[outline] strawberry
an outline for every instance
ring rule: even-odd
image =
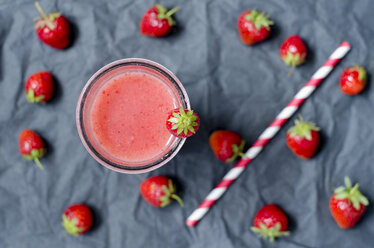
[[[159,37],[164,36],[170,33],[172,27],[176,25],[176,23],[171,16],[180,9],[177,7],[172,9],[168,11],[162,4],[156,4],[147,10],[143,16],[140,23],[140,31],[142,35],[154,37]]]
[[[307,49],[302,39],[297,35],[291,35],[284,41],[280,48],[280,55],[282,59],[286,65],[291,66],[291,71],[290,69],[289,75],[291,75],[295,67],[305,62],[305,61],[307,54]]]
[[[355,184],[353,187],[349,178],[345,176],[345,187],[343,186],[339,187],[335,190],[333,195],[331,196],[329,204],[330,212],[340,228],[346,229],[355,226],[365,211],[366,207],[370,204],[368,200],[358,189],[360,184]]]
[[[246,10],[239,16],[237,24],[238,31],[242,42],[246,45],[251,45],[262,41],[266,39],[269,35],[271,30],[270,26],[274,24],[273,21],[269,20],[268,16],[263,12],[259,13],[258,11],[254,10]]]
[[[22,156],[23,157],[28,160],[33,160],[41,170],[43,167],[40,161],[39,162],[39,158],[43,157],[46,151],[46,149],[43,141],[40,136],[33,131],[28,129],[24,129],[21,133],[19,137],[19,151]]]
[[[287,139],[286,137],[288,147],[298,156],[304,159],[308,159],[312,157],[315,153],[318,147],[320,138],[319,132],[320,128],[316,126],[314,122],[308,122],[304,121],[300,115],[300,119],[295,121],[295,125],[288,130],[287,135]]]
[[[43,72],[38,72],[30,76],[27,81],[25,87],[25,91],[27,100],[32,103],[38,102],[42,102],[43,103],[49,101],[53,95],[54,89],[53,77],[50,73],[46,71],[41,71]]]
[[[164,207],[170,204],[174,198],[181,206],[183,206],[183,202],[180,197],[176,195],[176,186],[170,178],[160,175],[162,176],[154,176],[146,179],[141,183],[140,188],[140,192],[142,196],[148,203],[154,207]]]
[[[93,221],[92,213],[89,207],[84,204],[74,204],[70,206],[64,211],[64,212],[62,216],[62,224],[66,231],[66,232],[75,236],[81,235],[81,234],[85,233],[92,227]]]
[[[236,133],[232,131],[224,130],[217,130],[212,133],[209,138],[209,144],[215,155],[219,160],[223,162],[230,163],[234,161],[238,156],[245,156],[242,152],[245,144],[245,141]]]
[[[269,238],[270,242],[274,242],[275,238],[291,235],[289,231],[286,231],[288,227],[288,219],[285,213],[279,207],[274,204],[268,204],[261,208],[256,214],[253,222],[254,226],[250,228],[254,232],[258,234],[263,238]]]
[[[354,95],[360,93],[364,88],[366,86],[367,76],[366,70],[364,68],[357,65],[355,65],[345,69],[342,73],[340,77],[340,88],[342,92],[348,95]]]
[[[35,1],[35,5],[41,16],[36,19],[34,26],[37,34],[40,40],[46,44],[56,49],[62,49],[66,48],[69,44],[70,38],[70,25],[67,19],[59,12],[52,12],[47,15],[41,7],[39,3]]]
[[[200,119],[198,115],[192,110],[184,109],[182,107],[178,109],[175,109],[169,113],[167,119],[166,124],[167,128],[169,131],[171,133],[175,136],[181,138],[186,138],[191,136],[196,133],[199,128],[200,124]]]

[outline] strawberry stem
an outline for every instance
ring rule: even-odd
[[[295,68],[295,65],[292,65],[290,71],[288,73],[289,78],[293,73]]]
[[[54,25],[48,18],[48,17],[42,8],[38,1],[35,2],[35,7],[36,7],[38,11],[41,15],[45,21],[47,26],[52,30],[56,27]]]
[[[46,14],[40,5],[38,1],[36,1],[35,4],[35,6],[40,14],[41,14],[44,19],[47,19],[47,15]]]
[[[44,169],[43,165],[42,164],[39,159],[40,158],[35,157],[37,158],[34,158],[34,161],[38,167],[42,170]]]
[[[183,201],[179,196],[175,194],[171,194],[170,197],[178,202],[181,207],[185,206],[184,205],[184,202]]]
[[[180,9],[179,7],[176,7],[170,10],[166,13],[166,17],[170,17]]]

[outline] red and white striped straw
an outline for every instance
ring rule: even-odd
[[[295,96],[291,101],[277,116],[267,129],[264,130],[257,140],[248,150],[243,158],[230,170],[226,174],[219,184],[212,190],[196,210],[190,215],[186,221],[186,224],[191,227],[196,225],[201,220],[214,204],[227,190],[232,183],[238,178],[253,159],[262,151],[265,146],[278,132],[284,124],[296,111],[302,104],[314,91],[317,87],[329,74],[340,60],[347,54],[350,49],[350,44],[345,41],[335,50],[324,64],[314,73],[312,77],[307,83]]]

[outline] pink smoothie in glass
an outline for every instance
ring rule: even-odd
[[[156,157],[167,147],[169,142],[171,142],[172,136],[166,128],[166,120],[168,112],[180,106],[175,96],[168,86],[159,78],[151,74],[139,71],[129,71],[111,78],[99,89],[94,101],[90,112],[92,129],[95,137],[104,150],[115,157],[128,162],[149,160]]]

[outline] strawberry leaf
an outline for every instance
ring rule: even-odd
[[[180,125],[179,123],[176,124],[171,127],[172,131],[173,130],[177,129]]]
[[[168,201],[168,196],[165,195],[160,197],[160,201],[163,202]]]
[[[346,192],[342,192],[340,193],[335,195],[336,200],[337,199],[341,199],[339,200],[344,199],[345,199],[350,195]]]
[[[360,202],[356,201],[352,201],[353,205],[354,208],[358,210],[360,209]]]
[[[338,187],[337,190],[336,188],[334,192],[337,194],[338,194],[345,191],[346,188],[342,186]]]
[[[162,13],[163,14],[167,12],[167,10],[165,6],[161,4],[156,4],[156,7],[159,13],[161,14]]]
[[[177,131],[177,135],[180,135],[182,133],[183,129],[184,128],[179,126]]]
[[[368,200],[365,196],[361,194],[360,196],[359,194],[359,200],[364,206],[368,206],[369,205],[369,201]]]
[[[178,123],[178,118],[171,118],[167,121],[174,123]]]
[[[344,179],[346,188],[350,188],[349,189],[352,187],[351,180],[350,181],[349,177],[345,177]]]
[[[191,126],[189,126],[187,127],[190,132],[195,133],[195,131],[193,127]]]

